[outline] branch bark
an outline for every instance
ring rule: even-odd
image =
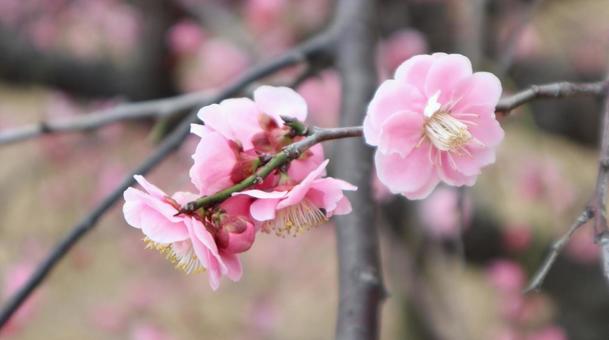
[[[350,339],[377,339],[379,331],[380,305],[385,295],[382,278],[379,256],[379,247],[370,187],[372,157],[371,150],[360,140],[337,141],[335,163],[339,165],[336,169],[336,175],[358,186],[358,193],[350,197],[353,208],[353,213],[336,218],[337,227],[336,231],[339,273],[339,300],[336,338],[341,340]],[[376,45],[375,0],[340,0],[337,4],[334,26],[340,36],[336,45],[336,62],[341,75],[343,87],[341,126],[359,125],[363,120],[368,102],[374,92],[377,82],[377,76],[375,72],[374,49]]]

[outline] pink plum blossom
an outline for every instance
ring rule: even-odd
[[[206,38],[205,34],[200,26],[191,20],[183,20],[172,26],[168,34],[168,40],[171,51],[177,54],[191,54],[196,52],[202,45]]]
[[[299,88],[298,91],[307,102],[309,109],[311,122],[317,126],[324,127],[336,127],[338,124],[340,108],[341,86],[339,76],[337,72],[333,70],[328,70],[321,73],[319,76],[311,78],[303,83]]]
[[[441,187],[424,200],[420,206],[419,215],[426,231],[431,235],[439,238],[454,237],[460,233],[460,225],[461,213],[458,208],[458,192],[452,188]],[[469,220],[471,213],[471,203],[467,198],[464,207],[465,221]]]
[[[523,288],[525,281],[525,275],[519,264],[508,260],[497,260],[490,265],[487,270],[487,276],[493,286],[501,292],[510,292],[519,291]]]
[[[339,215],[348,214],[351,210],[351,204],[344,195],[343,190],[356,190],[356,187],[342,180],[331,178],[321,178],[328,163],[328,159],[296,185],[285,184],[275,187],[273,191],[265,191],[256,189],[240,192],[235,195],[244,195],[256,198],[250,208],[251,216],[257,221],[261,223],[262,230],[269,232],[273,230],[278,236],[293,235],[325,222],[333,215]]]
[[[125,201],[123,212],[125,219],[129,225],[142,230],[145,235],[149,247],[159,250],[181,269],[188,273],[207,270],[210,284],[214,290],[218,288],[221,276],[225,275],[233,281],[238,281],[242,273],[241,264],[237,254],[248,250],[254,241],[255,233],[254,227],[247,217],[250,201],[241,197],[232,198],[222,203],[217,211],[205,216],[177,214],[183,205],[199,196],[191,193],[179,192],[170,197],[140,176],[134,177],[146,192],[131,188],[127,189],[124,194]]]
[[[364,135],[367,143],[376,147],[375,164],[379,179],[394,193],[400,193],[410,199],[421,199],[427,197],[440,181],[452,186],[473,185],[482,168],[495,162],[495,150],[503,138],[504,132],[495,117],[494,111],[502,91],[500,82],[493,74],[485,72],[472,73],[471,61],[463,55],[436,53],[432,55],[420,55],[412,57],[399,66],[393,79],[385,80],[378,89],[369,105],[364,122]]]
[[[427,42],[424,36],[419,31],[412,29],[403,29],[393,33],[382,42],[378,50],[379,54],[380,72],[384,79],[388,77],[383,75],[393,73],[400,64],[405,60],[419,54],[426,53],[428,49]]]
[[[194,164],[190,172],[191,180],[203,195],[211,194],[238,182],[252,173],[255,169],[260,155],[273,155],[287,145],[298,140],[300,136],[290,137],[291,128],[283,124],[283,117],[289,117],[302,121],[307,118],[307,105],[304,99],[294,91],[286,87],[261,86],[254,93],[254,100],[243,98],[226,99],[219,104],[212,104],[201,109],[197,115],[206,125],[193,125],[192,132],[202,138],[193,156]],[[300,181],[321,164],[324,158],[323,149],[318,143],[305,152],[298,158],[290,162],[287,173],[292,180]],[[278,179],[270,175],[265,183],[272,183]]]

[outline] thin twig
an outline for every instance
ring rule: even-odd
[[[23,126],[17,128],[0,131],[0,145],[14,143],[48,134],[52,134],[72,132],[82,132],[100,128],[119,121],[136,120],[146,118],[158,118],[167,117],[179,112],[183,112],[202,105],[209,100],[210,95],[202,93],[191,93],[170,98],[131,103],[121,105],[111,108],[97,111],[87,114],[60,120],[56,120]]]
[[[576,231],[587,222],[595,215],[591,207],[587,207],[578,217],[566,233],[553,243],[541,266],[540,266],[524,291],[526,293],[539,290],[545,278],[549,272],[559,254],[566,245]]]
[[[261,182],[276,169],[289,162],[297,158],[305,151],[316,144],[325,141],[353,137],[362,137],[363,129],[360,125],[353,127],[331,128],[326,129],[316,128],[312,134],[299,141],[286,146],[283,150],[272,157],[271,160],[261,167],[253,174],[236,184],[212,195],[202,197],[196,200],[189,202],[181,209],[180,213],[192,213],[198,209],[208,207],[212,205],[220,203],[229,198],[233,194],[241,191],[257,183]]]
[[[552,83],[541,85],[533,85],[527,89],[501,99],[496,107],[496,112],[504,115],[508,115],[514,109],[531,101],[544,98],[560,98],[582,96],[597,96],[604,95],[606,89],[609,84],[609,81],[601,81],[597,82],[583,83],[562,82]]]
[[[145,174],[154,168],[174,150],[180,146],[189,133],[191,123],[197,120],[196,116],[193,112],[164,141],[153,154],[138,167],[97,206],[78,223],[68,233],[51,251],[28,280],[8,301],[0,312],[0,330],[27,298],[43,281],[57,264],[82,237],[94,228],[99,219],[122,197],[122,192],[134,183],[133,174]],[[279,70],[306,60],[313,55],[319,53],[327,53],[326,49],[331,45],[334,38],[333,34],[323,33],[260,66],[255,67],[207,101],[204,105],[213,103],[236,94],[253,81],[267,76]]]

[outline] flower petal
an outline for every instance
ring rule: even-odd
[[[375,159],[376,171],[380,181],[393,193],[412,192],[420,189],[429,181],[429,177],[433,175],[433,166],[430,157],[430,147],[429,143],[425,142],[420,146],[415,148],[405,157],[401,157],[397,154],[385,154],[377,150],[375,154]]]
[[[396,153],[403,157],[409,154],[414,147],[420,142],[423,135],[423,129],[425,122],[424,116],[418,113],[406,111],[402,111],[394,114],[385,121],[382,126],[382,130],[378,147],[380,151],[386,154],[392,153]]]
[[[280,199],[256,199],[250,207],[250,212],[253,218],[257,221],[261,222],[271,220],[275,218],[275,213],[277,209],[277,205]]]
[[[380,138],[381,128],[386,119],[397,112],[404,111],[421,112],[425,104],[425,99],[417,88],[405,82],[390,79],[383,82],[377,90],[367,109],[367,113],[364,124],[364,136],[368,144],[373,145],[378,145]]]
[[[278,123],[283,122],[280,116],[286,116],[295,118],[300,121],[304,121],[307,116],[307,105],[303,97],[291,88],[285,87],[280,87],[268,86],[264,85],[257,88],[254,92],[254,100],[260,111],[273,117]]]
[[[394,77],[395,79],[404,81],[415,86],[422,92],[424,89],[425,80],[430,67],[438,56],[434,56],[425,54],[423,55],[417,55],[412,57],[405,61],[396,69]]]
[[[468,107],[476,105],[481,105],[491,107],[493,112],[496,105],[500,98],[502,91],[501,81],[493,74],[488,72],[477,72],[472,75],[461,80],[456,86],[452,95],[452,100],[455,104],[452,111],[459,112],[467,112]]]
[[[200,194],[205,195],[213,194],[234,184],[231,179],[232,171],[237,161],[234,150],[231,147],[227,139],[217,132],[209,130],[203,132],[201,140],[198,144],[192,157],[194,161],[193,165],[189,171],[189,175],[193,184],[198,190]]]
[[[279,202],[277,205],[277,209],[282,209],[288,206],[296,204],[302,201],[306,195],[310,188],[314,180],[320,177],[324,172],[329,160],[326,160],[321,164],[299,183],[292,188],[288,193],[287,197]]]
[[[428,98],[439,92],[440,94],[438,101],[443,104],[446,104],[450,98],[456,85],[463,79],[472,75],[472,66],[470,60],[465,56],[458,54],[451,54],[447,55],[441,56],[434,61],[428,72],[425,84],[425,94]]]

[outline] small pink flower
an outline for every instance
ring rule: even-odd
[[[530,229],[530,226],[524,225],[512,225],[507,227],[503,232],[502,242],[504,246],[507,250],[515,252],[519,252],[524,250],[528,248],[533,240],[533,236]]]
[[[279,236],[294,235],[327,221],[330,216],[348,214],[351,210],[351,204],[344,195],[343,190],[356,190],[356,187],[342,180],[331,178],[321,178],[328,163],[327,159],[300,182],[294,185],[281,186],[275,187],[276,191],[248,190],[234,194],[237,195],[246,195],[256,199],[250,208],[251,216],[261,224],[263,230],[268,232],[272,230]]]
[[[254,100],[243,98],[227,99],[218,104],[212,104],[201,109],[198,115],[206,126],[193,125],[193,132],[203,138],[193,156],[195,162],[190,174],[192,181],[203,194],[213,193],[238,182],[253,172],[258,155],[273,155],[289,144],[303,137],[290,137],[291,128],[284,126],[282,117],[290,117],[303,121],[307,118],[307,104],[299,94],[286,87],[261,86],[254,93]],[[297,159],[289,163],[288,174],[293,181],[300,181],[321,164],[324,158],[322,146],[318,144],[306,151]]]
[[[255,228],[247,217],[250,201],[242,198],[233,198],[225,201],[215,210],[204,216],[177,214],[182,205],[199,196],[191,193],[179,192],[170,197],[158,188],[148,182],[141,176],[135,176],[136,180],[147,191],[145,192],[132,188],[127,189],[124,194],[125,201],[123,213],[127,223],[143,232],[149,247],[156,249],[164,254],[181,269],[188,273],[207,270],[210,284],[214,290],[218,288],[221,276],[225,275],[233,281],[238,281],[243,273],[237,254],[250,249],[255,237]]]
[[[364,124],[364,135],[367,143],[377,147],[375,163],[379,179],[394,193],[400,193],[412,200],[426,198],[440,181],[454,186],[473,185],[482,168],[495,162],[495,149],[503,138],[504,132],[495,118],[494,110],[501,94],[501,84],[495,76],[486,72],[473,73],[470,61],[462,55],[437,53],[432,55],[418,55],[407,60],[396,70],[395,79],[385,80],[378,89],[369,105]]]
[[[378,51],[381,73],[386,74],[394,72],[399,65],[405,60],[419,54],[426,53],[428,49],[427,42],[424,36],[419,31],[412,29],[403,29],[393,33],[382,42]]]
[[[183,20],[172,26],[168,34],[168,40],[170,48],[174,53],[181,54],[193,54],[201,47],[206,37],[200,25],[190,20]]]
[[[460,233],[460,225],[461,213],[458,208],[458,192],[452,188],[441,187],[432,194],[425,200],[421,203],[419,214],[426,231],[432,236],[440,238],[453,237]],[[467,222],[471,215],[471,203],[466,197],[466,202],[464,202],[464,218]]]
[[[519,292],[523,287],[525,283],[525,275],[520,265],[517,263],[507,260],[497,260],[490,265],[487,270],[487,276],[493,286],[494,287],[501,292],[509,293],[512,292]]]

